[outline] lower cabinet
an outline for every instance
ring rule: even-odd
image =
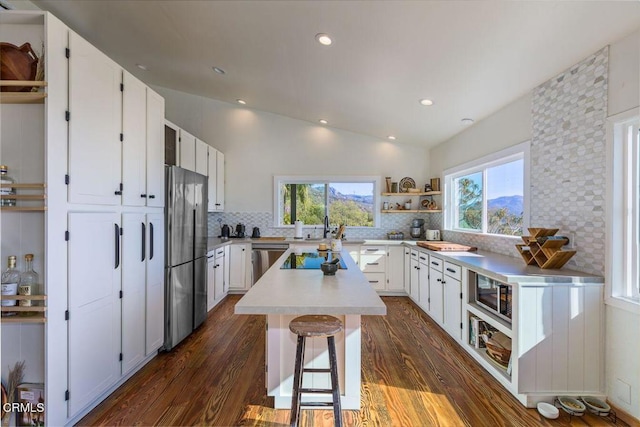
[[[419,251],[411,248],[410,253],[410,291],[409,296],[415,303],[419,305],[420,301],[419,271],[419,263],[418,259]]]
[[[462,318],[462,305],[463,299],[461,279],[462,279],[462,268],[458,265],[445,261],[444,264],[442,281],[443,287],[443,327],[451,336],[458,340],[462,340],[463,323]]]
[[[402,248],[404,252],[403,262],[403,266],[404,270],[403,274],[404,290],[407,295],[411,295],[411,252],[409,248],[403,246]]]
[[[438,324],[442,325],[444,317],[443,286],[443,276],[442,269],[443,261],[439,258],[433,256],[429,256],[429,277],[429,295],[428,302],[426,306],[428,313]]]
[[[229,262],[229,292],[240,291],[245,292],[251,288],[252,284],[251,243],[235,243],[230,245]]]
[[[129,212],[125,213],[85,212],[68,213],[68,287],[69,291],[68,320],[68,371],[69,417],[73,417],[122,378],[141,365],[146,357],[157,351],[163,343],[164,321],[164,214],[160,212]]]
[[[208,260],[207,265],[207,309],[208,311],[215,307],[226,295],[227,291],[227,287],[225,284],[225,247],[221,247],[209,252],[207,256]]]
[[[388,258],[387,273],[386,290],[396,292],[403,292],[405,288],[404,277],[405,267],[404,265],[405,247],[399,246],[387,246],[387,252]]]

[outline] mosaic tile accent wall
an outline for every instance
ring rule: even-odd
[[[605,197],[606,169],[605,160],[608,75],[608,46],[534,89],[532,104],[531,178],[530,225],[536,227],[560,228],[559,234],[568,236],[575,235],[576,255],[566,264],[568,268],[600,275],[604,274],[605,236]],[[514,246],[518,241],[508,237],[486,236],[448,231],[442,231],[443,240],[449,240],[520,258]],[[429,228],[443,228],[443,214],[432,214],[429,219]]]
[[[259,227],[262,236],[277,236],[294,237],[294,229],[289,229],[272,227],[273,221],[273,214],[270,212],[221,212],[221,213],[208,213],[208,223],[209,235],[212,237],[220,235],[220,224],[229,224],[234,231],[236,223],[243,223],[246,227],[246,233],[251,234],[253,227]],[[403,231],[406,240],[410,238],[409,234],[412,220],[415,218],[421,218],[425,220],[426,225],[428,222],[428,216],[433,214],[381,214],[381,227],[370,229],[348,229],[345,233],[347,240],[366,239],[387,239],[387,232],[396,231]],[[305,227],[303,230],[305,235],[310,232],[313,237],[314,231],[313,227]],[[317,236],[322,237],[322,227],[317,227]]]

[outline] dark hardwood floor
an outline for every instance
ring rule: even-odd
[[[545,420],[533,409],[526,409],[489,375],[443,331],[406,297],[384,297],[388,312],[387,316],[362,316],[362,402],[360,411],[344,411],[344,426],[580,426],[627,425],[619,420],[615,425],[609,420],[589,414],[582,417],[571,417],[563,411],[557,420]],[[288,426],[289,410],[273,410],[273,400],[265,395],[264,370],[265,346],[265,316],[234,315],[233,308],[240,296],[229,296],[211,312],[205,324],[170,353],[161,353],[95,409],[80,421],[79,425],[137,426],[144,425],[184,426],[188,425],[215,426]],[[331,410],[302,410],[301,426],[333,426],[333,419]]]

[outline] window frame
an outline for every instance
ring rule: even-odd
[[[523,232],[528,228],[530,216],[529,206],[530,172],[530,141],[528,140],[480,158],[443,171],[444,181],[443,209],[444,229],[450,231],[480,235],[497,236],[516,239],[520,240],[520,236],[502,234],[488,233],[487,202],[486,195],[487,169],[502,165],[518,160],[523,160]],[[478,172],[483,174],[482,226],[481,230],[465,229],[456,227],[455,221],[457,209],[456,200],[456,193],[453,182],[458,178]]]
[[[605,273],[606,281],[606,303],[640,314],[640,269],[639,262],[640,245],[638,241],[640,224],[640,196],[638,192],[640,180],[640,109],[636,108],[607,118],[607,197]]]
[[[285,175],[274,175],[273,196],[273,227],[285,229],[294,228],[295,224],[280,224],[280,219],[282,215],[279,202],[281,196],[280,189],[283,184],[324,184],[347,183],[373,183],[373,226],[369,227],[365,226],[347,226],[348,229],[371,229],[380,228],[380,212],[376,207],[380,205],[380,192],[381,178],[378,176],[327,176]],[[304,227],[322,226],[324,224],[304,224]],[[325,211],[328,215],[329,205],[325,203]],[[331,216],[328,220],[331,221]]]

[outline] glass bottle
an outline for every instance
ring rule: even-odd
[[[20,276],[19,291],[19,295],[32,295],[37,292],[39,277],[38,273],[33,270],[33,262],[34,254],[25,254],[25,268]],[[19,306],[28,307],[32,306],[32,300],[29,299],[19,300]],[[21,314],[27,316],[37,314],[34,312],[21,312]]]
[[[1,291],[2,295],[16,295],[20,279],[20,272],[16,268],[16,255],[12,255],[8,257],[8,268],[2,273],[1,280]],[[16,300],[1,300],[1,306],[16,306]],[[2,311],[3,316],[15,315],[15,312],[6,312]]]
[[[15,188],[8,186],[5,187],[4,185],[10,185],[15,183],[14,179],[8,175],[8,167],[5,165],[0,165],[0,184],[4,184],[0,188],[0,195],[4,196],[11,195],[15,195]],[[0,206],[4,207],[9,206],[16,206],[16,199],[10,199],[0,198]]]

